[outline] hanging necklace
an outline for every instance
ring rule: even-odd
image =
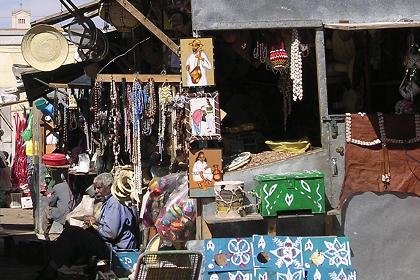
[[[157,110],[157,105],[154,80],[153,79],[149,79],[147,86],[143,89],[143,96],[141,97],[143,101],[144,115],[143,121],[142,124],[142,129],[143,135],[147,136],[151,135],[152,129],[153,124],[154,124],[156,112]]]
[[[187,92],[182,92],[182,83],[179,87],[180,89],[179,94],[175,95],[173,102],[173,106],[176,112],[175,121],[174,127],[175,129],[173,133],[176,140],[174,143],[174,149],[176,156],[181,155],[184,159],[185,153],[184,147],[185,143],[185,136],[187,119],[186,109],[187,99],[186,101]]]
[[[115,82],[116,81],[112,80],[111,85],[111,105],[112,103],[111,113],[113,124],[113,144],[114,162],[114,166],[118,166],[118,158],[120,151],[119,139],[118,132],[118,119],[119,115],[118,108],[118,96]]]
[[[143,135],[147,136],[151,135],[152,130],[152,126],[154,122],[154,117],[148,117],[148,107],[149,107],[148,103],[150,102],[151,97],[150,93],[149,95],[150,90],[149,86],[145,86],[141,92],[141,96],[140,96],[142,103],[143,112],[142,113],[142,131]]]
[[[130,160],[132,156],[132,144],[131,140],[132,134],[131,130],[132,112],[132,99],[131,101],[132,95],[131,86],[127,84],[126,91],[126,106],[124,106],[124,114],[125,124],[124,122],[125,128],[125,142],[126,146],[125,151],[128,153]]]
[[[149,95],[148,96],[148,100],[146,110],[146,117],[153,119],[152,125],[153,124],[155,115],[156,115],[157,105],[155,93],[155,86],[154,81],[153,79],[149,79],[148,86],[148,91]]]
[[[134,121],[133,124],[133,145],[132,160],[134,167],[134,175],[136,184],[137,194],[141,193],[142,183],[142,174],[141,151],[141,123],[140,121],[143,115],[144,102],[143,97],[143,92],[140,84],[138,80],[135,80],[133,87],[133,91],[131,97],[132,117]]]
[[[61,103],[63,106],[63,122],[62,126],[63,136],[63,142],[62,147],[63,151],[66,151],[68,140],[68,99],[64,96],[62,96]]]
[[[287,121],[292,111],[292,96],[291,81],[289,76],[285,73],[280,73],[279,79],[278,82],[278,88],[282,94],[283,100],[283,123],[284,131],[288,130],[287,129]]]
[[[98,110],[100,106],[100,99],[102,91],[102,82],[96,82],[93,91],[93,102],[92,106],[93,124],[94,124],[92,130],[95,132],[99,132],[100,128],[100,119],[98,114]]]
[[[165,138],[166,120],[167,107],[172,100],[172,94],[171,87],[169,86],[164,86],[162,85],[159,89],[159,120],[158,139],[158,143],[157,145],[159,149],[159,152],[161,156],[161,162],[163,158],[164,142]]]
[[[291,54],[290,57],[290,77],[292,81],[293,100],[295,101],[303,99],[303,93],[302,70],[302,57],[300,49],[299,32],[295,29],[293,29],[292,34]]]

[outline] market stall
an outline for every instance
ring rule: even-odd
[[[235,5],[221,1],[211,2],[195,1],[163,2],[156,7],[150,4],[118,0],[92,4],[88,9],[99,14],[117,29],[89,42],[76,41],[87,81],[83,86],[61,81],[48,81],[33,99],[33,112],[34,178],[32,184],[38,200],[44,183],[43,166],[67,169],[73,209],[80,201],[96,175],[110,172],[114,179],[110,193],[122,204],[135,208],[138,215],[139,251],[114,251],[111,272],[125,278],[131,273],[137,279],[147,273],[162,277],[182,271],[206,279],[343,279],[357,279],[350,252],[351,241],[343,235],[340,207],[349,195],[358,191],[394,191],[419,193],[419,188],[411,166],[417,163],[412,158],[406,168],[400,168],[404,155],[397,146],[408,141],[414,158],[417,146],[417,117],[395,117],[354,114],[345,116],[333,115],[362,108],[372,112],[375,108],[370,101],[369,64],[357,64],[366,61],[367,44],[360,53],[356,47],[364,44],[360,34],[335,32],[348,5],[334,0],[338,13],[331,14],[318,2],[320,13],[312,14],[314,2],[300,10],[290,4],[288,14],[264,1],[249,15],[237,9],[246,3],[253,7],[252,1]],[[86,39],[97,38],[83,9],[71,7],[63,19],[72,15],[77,23],[86,22]],[[44,152],[45,135],[40,130],[42,120],[56,138],[54,152]],[[365,20],[357,12],[363,0],[350,7],[354,14],[346,15],[361,29],[371,28],[356,24]],[[362,87],[363,107],[355,101],[356,95],[347,96]],[[363,161],[349,157],[356,154],[367,155]],[[40,26],[54,19],[49,18],[35,23]],[[62,31],[47,28],[59,38]],[[415,19],[415,11],[401,9]],[[399,126],[403,132],[391,131],[391,126]],[[38,224],[43,211],[37,206]],[[115,13],[131,20],[117,20]],[[381,54],[372,43],[372,53]],[[45,30],[38,29],[31,31],[42,35]],[[416,22],[397,26],[414,27]],[[365,179],[359,174],[368,174],[372,177]],[[71,35],[71,25],[64,26]],[[376,158],[374,165],[369,161],[372,156]],[[161,249],[179,250],[165,253]],[[261,13],[267,20],[261,21]],[[387,14],[390,21],[396,19]]]

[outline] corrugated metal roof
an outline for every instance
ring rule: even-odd
[[[236,29],[261,29],[268,28],[309,27],[319,22],[329,24],[342,22],[359,23],[372,23],[409,21],[420,22],[420,9],[414,9],[419,6],[419,0],[402,0],[398,1],[390,0],[373,1],[369,0],[302,0],[298,1],[294,0],[214,0],[210,1],[206,0],[191,0],[192,10],[192,20],[193,30],[213,30]]]

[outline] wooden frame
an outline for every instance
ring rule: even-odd
[[[196,93],[189,93],[186,97],[187,104],[186,109],[186,113],[188,117],[187,132],[187,142],[210,140],[214,140],[221,141],[220,111],[219,100],[219,93],[216,91],[211,93],[206,93],[202,92]],[[203,131],[205,129],[208,131]]]
[[[122,82],[122,79],[126,79],[128,82],[133,81],[136,79],[140,80],[142,82],[146,82],[150,79],[153,79],[155,82],[160,83],[180,83],[181,81],[181,77],[180,75],[172,74],[168,75],[152,74],[98,74],[96,77],[96,81],[101,82],[109,82],[113,81],[118,82]]]

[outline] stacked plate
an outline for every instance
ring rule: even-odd
[[[43,71],[51,71],[57,69],[66,61],[69,51],[68,43],[61,31],[52,25],[41,24],[33,27],[27,31],[22,41],[21,48],[24,59],[29,65],[38,70]]]

